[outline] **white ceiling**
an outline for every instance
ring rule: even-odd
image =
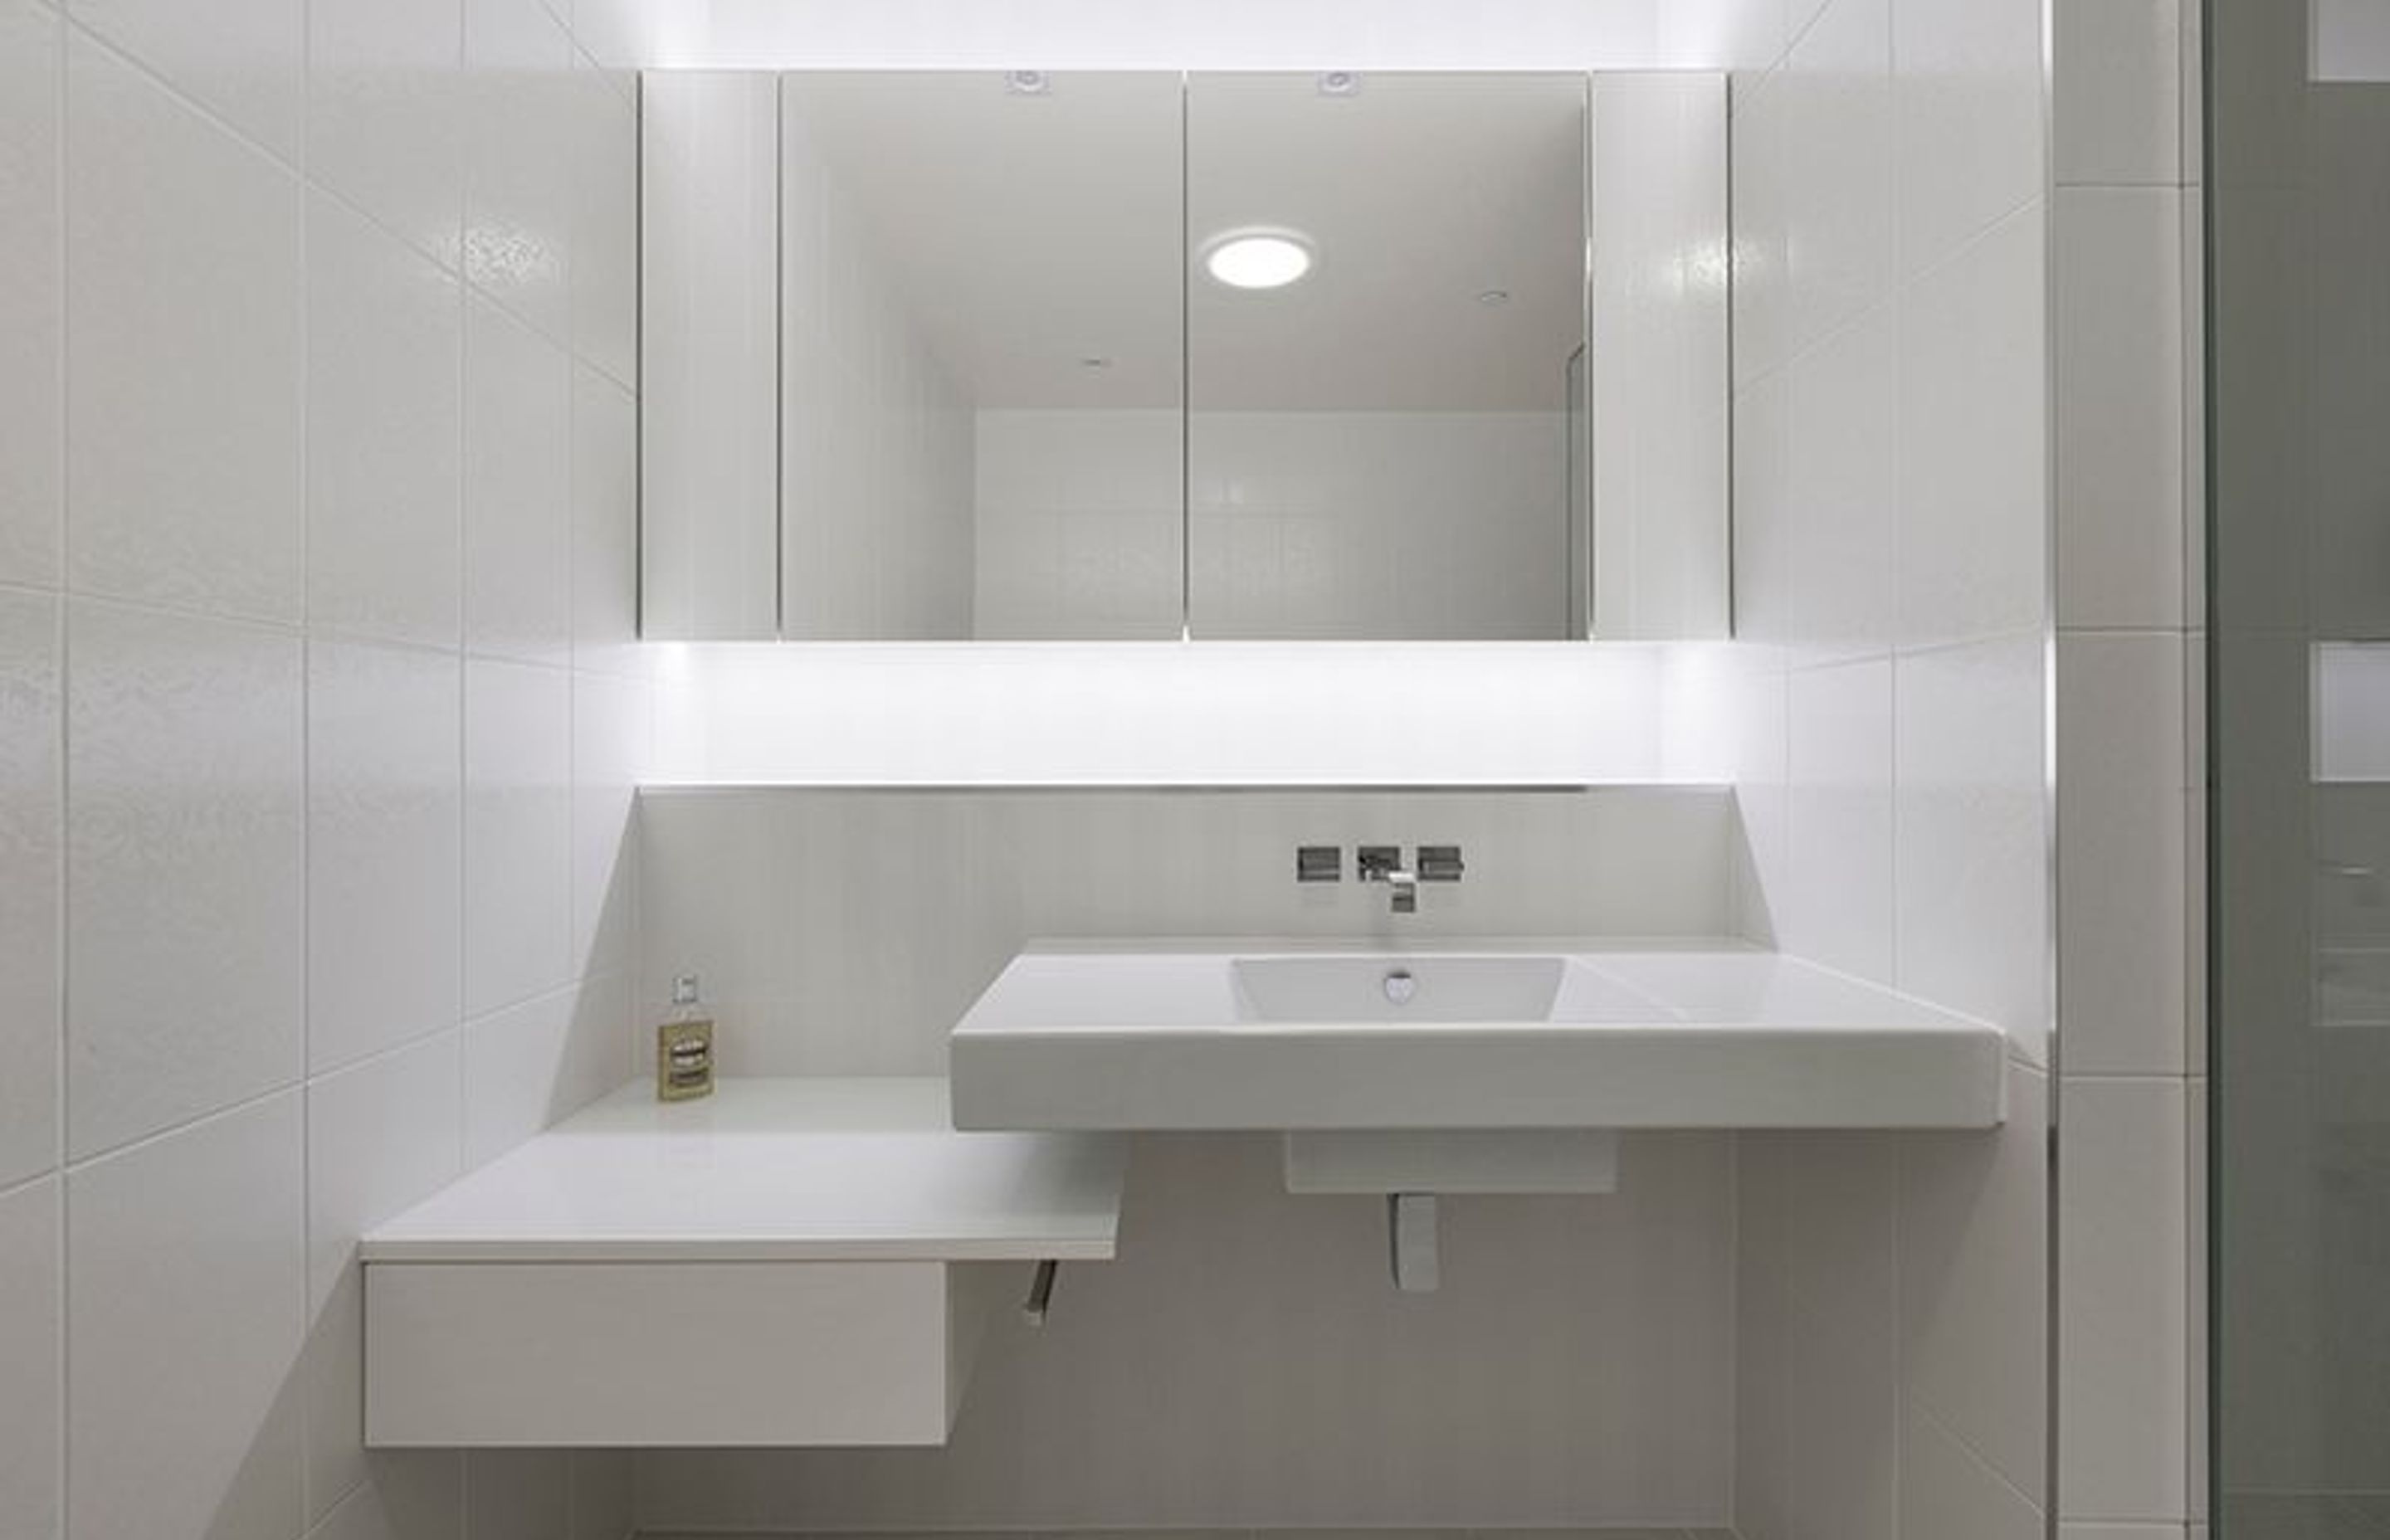
[[[1184,208],[1177,73],[1058,73],[1044,96],[1009,94],[999,71],[804,73],[788,77],[783,108],[842,182],[934,346],[983,406],[1174,406],[1181,398],[1181,231],[1194,248],[1220,231],[1250,225],[1294,226],[1317,243],[1320,263],[1302,283],[1267,293],[1227,291],[1196,271],[1187,281],[1187,382],[1199,409],[1524,409],[1561,404],[1565,360],[1581,335],[1583,83],[1581,76],[1366,74],[1357,96],[1323,96],[1310,73],[1197,75],[1189,80]],[[1497,307],[1478,301],[1490,289],[1511,295]]]
[[[1189,393],[1195,409],[1556,410],[1565,404],[1565,362],[1583,338],[1585,78],[1581,74],[1367,74],[1352,97],[1322,96],[1310,74],[1194,75],[1188,89],[1189,242],[1198,249],[1218,234],[1249,225],[1293,227],[1317,243],[1318,266],[1301,282],[1276,291],[1234,291],[1196,271],[1189,287]],[[1499,305],[1480,302],[1488,290],[1509,295]]]
[[[783,115],[802,127],[871,228],[873,245],[948,367],[982,406],[1171,406],[1180,400],[1180,77],[1167,73],[1059,75],[1043,97],[1008,94],[1001,71],[932,72],[838,71],[788,75],[783,81]],[[1111,358],[1109,368],[1083,368],[1084,358]]]

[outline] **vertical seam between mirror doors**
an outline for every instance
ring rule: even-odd
[[[1192,641],[1192,600],[1191,538],[1193,511],[1192,490],[1191,229],[1191,97],[1189,71],[1178,72],[1180,94],[1180,237],[1177,253],[1180,290],[1181,397],[1180,493],[1180,642]]]
[[[774,639],[785,640],[789,634],[786,597],[787,496],[785,480],[787,427],[787,383],[786,226],[785,101],[788,75],[777,72],[771,76],[774,110],[772,157],[774,286],[773,308],[774,343],[774,474],[772,509],[774,611]]]

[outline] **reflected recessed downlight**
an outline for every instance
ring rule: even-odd
[[[1217,282],[1240,289],[1272,289],[1291,284],[1307,275],[1315,261],[1312,244],[1296,232],[1280,230],[1244,230],[1228,232],[1209,242],[1202,256],[1206,272]]]

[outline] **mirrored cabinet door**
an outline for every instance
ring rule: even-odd
[[[1570,361],[1584,343],[1586,79],[1582,74],[1193,74],[1188,87],[1190,632],[1198,638],[1555,639],[1570,635]]]
[[[1182,329],[1177,250],[1182,199],[1180,83],[1166,73],[816,72],[784,75],[781,91],[781,634],[791,638],[1176,638],[1180,635]]]

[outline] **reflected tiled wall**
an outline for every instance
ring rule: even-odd
[[[2037,0],[1779,0],[1711,8],[1734,54],[1736,554],[1741,806],[1752,860],[1741,894],[1744,925],[1792,951],[2001,1024],[2012,1037],[2008,1125],[1996,1136],[1746,1136],[1741,1141],[1737,1521],[1747,1540],[2040,1536],[2048,1510],[2048,1127],[2052,1000],[2046,744],[2049,481],[2043,6]]]
[[[632,1000],[630,790],[647,750],[649,685],[631,647],[635,604],[635,17],[585,0],[572,28],[538,0],[246,0],[219,6],[0,0],[0,1533],[34,1540],[463,1536],[614,1536],[628,1527],[622,1460],[363,1454],[356,1231],[623,1076]]]

